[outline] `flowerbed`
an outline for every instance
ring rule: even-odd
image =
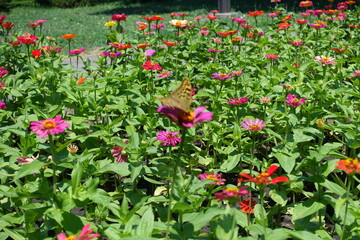
[[[0,71],[1,165],[0,176],[1,212],[1,239],[90,239],[95,238],[124,239],[355,239],[359,234],[359,179],[360,165],[357,159],[360,145],[359,132],[360,63],[359,48],[359,10],[354,1],[342,2],[314,10],[310,1],[301,1],[304,12],[298,13],[287,12],[280,3],[274,3],[274,11],[268,14],[261,11],[250,12],[245,16],[228,19],[217,17],[217,11],[191,19],[185,14],[173,13],[168,17],[146,16],[138,22],[132,34],[122,31],[127,15],[115,13],[105,25],[106,37],[109,44],[99,56],[95,66],[82,58],[83,49],[72,49],[71,45],[76,39],[76,30],[61,37],[64,44],[59,45],[58,39],[42,35],[41,29],[47,20],[41,19],[30,24],[34,34],[17,33],[5,15],[0,17],[3,33],[1,43]],[[267,26],[258,26],[259,17],[268,19]],[[70,56],[72,65],[61,64]],[[81,71],[77,67],[81,60],[85,66]]]

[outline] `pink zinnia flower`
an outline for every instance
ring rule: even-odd
[[[215,181],[210,184],[213,185],[218,185],[216,186],[224,185],[226,180],[221,178],[221,174],[216,174],[216,175],[213,173],[207,174],[209,173],[201,173],[203,174],[199,174],[198,176],[200,180],[210,180]]]
[[[27,45],[36,44],[36,41],[39,39],[35,36],[30,34],[27,34],[23,36],[19,36],[17,39],[19,43],[23,43]]]
[[[93,230],[89,230],[90,226],[90,224],[86,224],[82,229],[79,236],[71,236],[67,237],[64,233],[61,233],[57,235],[57,240],[71,240],[69,239],[78,240],[88,240],[93,239],[101,236],[98,233],[92,234]]]
[[[212,77],[211,78],[224,81],[232,78],[233,77],[235,76],[233,75],[230,73],[231,74],[219,73],[213,73],[212,75],[214,76]]]
[[[242,127],[247,130],[250,131],[259,131],[266,127],[265,122],[257,118],[255,119],[244,119],[243,122],[241,122]]]
[[[46,120],[42,120],[35,122],[31,122],[30,125],[31,125],[30,129],[35,132],[35,134],[41,137],[42,138],[46,138],[47,134],[54,135],[65,131],[65,127],[66,128],[70,127],[69,123],[65,122],[63,118],[62,120],[60,115],[58,115],[53,119],[50,118]]]
[[[356,76],[360,76],[360,70],[356,70],[352,72],[353,74],[353,76],[358,77]]]
[[[298,24],[302,25],[307,23],[309,21],[305,19],[297,19],[295,20]]]
[[[198,123],[205,121],[210,121],[212,118],[213,113],[209,112],[203,112],[207,109],[204,107],[199,107],[194,110],[194,112],[190,111],[188,112],[184,112],[183,110],[168,105],[164,106],[160,106],[157,110],[160,114],[165,116],[180,126],[191,128],[189,127],[195,127],[195,124]]]
[[[5,109],[8,107],[6,107],[4,102],[0,100],[0,109]]]
[[[242,18],[236,18],[232,17],[231,19],[239,24],[246,24],[247,22],[247,20]]]
[[[236,187],[232,187],[224,189],[220,192],[215,193],[215,199],[218,201],[226,200],[235,201],[235,200],[237,201],[241,196],[250,194],[249,193],[246,189],[247,188],[246,186],[241,188]]]
[[[171,71],[163,71],[156,76],[158,78],[166,78],[172,75],[173,72]]]
[[[152,56],[156,51],[157,50],[149,49],[147,50],[145,50],[145,57],[147,58],[151,58]]]
[[[0,78],[1,78],[5,75],[9,73],[7,70],[3,70],[6,68],[4,67],[0,67]]]
[[[310,24],[308,25],[314,28],[317,29],[325,28],[327,26],[325,24],[321,24],[318,23],[314,24]]]
[[[261,97],[259,101],[262,103],[269,103],[270,102],[270,98],[268,97],[262,97],[262,99]]]
[[[103,56],[113,58],[117,57],[123,54],[120,52],[103,52],[98,55]]]
[[[111,149],[115,150],[112,152],[112,156],[116,159],[114,160],[119,163],[120,162],[127,162],[128,160],[128,155],[127,155],[125,150],[123,150],[125,149],[118,146],[115,146]]]
[[[272,60],[273,61],[280,58],[279,57],[277,54],[268,54],[266,55],[265,56],[265,57]]]
[[[199,34],[202,35],[208,35],[209,33],[210,32],[206,30],[203,30],[199,31]]]
[[[46,22],[49,20],[43,19],[38,19],[40,20],[35,20],[34,23],[36,23],[40,25],[44,25],[42,24]]]
[[[177,134],[178,136],[179,132],[163,131],[159,132],[158,133],[157,140],[161,141],[163,146],[172,145],[174,147],[179,143],[181,142],[181,138],[176,136]]]
[[[241,98],[230,98],[230,101],[227,101],[228,104],[235,105],[239,105],[244,104],[248,102],[248,98],[247,97],[243,97]]]
[[[287,99],[285,102],[286,104],[296,108],[297,107],[303,104],[304,102],[305,104],[306,98],[303,98],[299,100],[297,97],[297,95],[288,94]]]
[[[297,47],[301,46],[303,43],[304,42],[297,40],[299,41],[289,41],[291,40],[287,41]]]
[[[70,51],[70,55],[78,55],[86,50],[83,48],[79,48],[81,49],[75,49]]]
[[[213,53],[222,52],[222,50],[219,50],[210,48],[208,51],[208,52]]]
[[[314,59],[314,60],[319,62],[322,63],[323,66],[330,65],[334,65],[336,64],[335,59],[335,58],[330,57],[326,57],[322,55],[320,56],[316,56]]]

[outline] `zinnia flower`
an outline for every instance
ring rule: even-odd
[[[353,76],[358,77],[356,76],[360,76],[360,70],[356,70],[352,72],[353,74]],[[0,75],[1,75],[1,74],[0,73]]]
[[[287,97],[286,104],[296,108],[297,107],[303,104],[304,102],[305,104],[306,98],[303,98],[299,100],[297,97],[297,95],[288,94]]]
[[[179,143],[181,142],[181,138],[176,136],[177,134],[178,136],[179,132],[163,131],[159,132],[158,133],[157,140],[161,141],[163,146],[172,145],[174,147]]]
[[[186,20],[180,20],[172,19],[174,20],[170,20],[169,23],[174,26],[178,28],[184,28],[188,26],[188,21]]]
[[[126,16],[123,12],[123,14],[113,14],[111,18],[112,21],[118,21],[116,22],[124,21],[128,18]]]
[[[114,21],[109,21],[105,23],[104,26],[108,27],[112,27],[112,26],[116,25],[116,22]]]
[[[270,98],[268,97],[262,97],[258,100],[262,103],[269,103],[270,102]]]
[[[270,178],[274,172],[278,169],[278,166],[276,165],[271,165],[267,171],[266,172],[262,172],[258,175],[255,177],[253,177],[246,173],[241,173],[240,176],[245,178],[239,178],[238,181],[241,182],[253,182],[256,184],[264,185],[271,184],[276,184],[280,182],[285,182],[289,181],[288,177],[283,176],[270,179]]]
[[[149,49],[147,50],[145,50],[145,57],[147,58],[151,58],[152,56],[156,51],[157,50]]]
[[[297,47],[301,46],[303,43],[302,41],[289,41],[291,40],[287,41]]]
[[[162,42],[168,46],[166,47],[172,47],[177,45],[176,41],[175,43],[174,43],[166,41],[164,41]]]
[[[347,174],[356,173],[360,172],[360,164],[358,160],[358,158],[349,158],[345,159],[342,159],[339,161],[335,163],[338,164],[334,167],[340,169],[346,172]]]
[[[103,52],[98,55],[103,56],[113,58],[117,57],[123,54],[120,52]]]
[[[83,48],[81,48],[79,49],[70,50],[70,55],[78,55],[86,50]]]
[[[218,201],[228,200],[232,201],[236,201],[241,197],[244,195],[248,195],[249,194],[247,190],[245,189],[247,188],[246,186],[241,188],[236,187],[232,187],[224,189],[220,192],[218,192],[214,194],[215,196],[214,198]]]
[[[207,174],[209,173],[201,173],[203,174],[199,174],[198,176],[200,180],[210,180],[214,181],[210,184],[213,185],[218,185],[216,186],[224,185],[226,180],[221,178],[221,174],[216,174],[216,175],[213,173]]]
[[[272,60],[273,61],[280,58],[279,57],[277,54],[268,54],[266,55],[265,56],[265,57]]]
[[[5,22],[1,24],[2,26],[3,27],[7,30],[11,30],[14,26],[15,25],[11,22]]]
[[[9,73],[7,70],[3,70],[6,68],[4,67],[0,67],[0,78],[1,78],[5,75]]]
[[[194,112],[191,111],[187,112],[172,106],[167,105],[165,106],[159,106],[158,110],[156,111],[167,117],[174,122],[180,126],[191,128],[189,127],[195,127],[195,124],[198,123],[205,121],[210,121],[212,118],[213,113],[209,112],[203,112],[207,109],[204,107],[199,107],[194,110]]]
[[[221,73],[213,73],[212,75],[214,76],[212,77],[211,78],[223,81],[230,79],[233,77],[235,77],[230,73],[231,74]]]
[[[60,115],[58,115],[53,119],[50,118],[46,120],[42,120],[35,122],[31,122],[30,125],[31,125],[30,129],[35,132],[35,134],[41,137],[42,138],[46,138],[48,134],[53,135],[66,131],[64,129],[70,127],[69,123],[65,122],[63,118],[62,120]]]
[[[19,36],[17,39],[19,43],[23,43],[27,45],[36,44],[36,41],[39,39],[35,36],[30,34],[25,34],[27,35]]]
[[[249,11],[247,16],[256,16],[254,17],[259,16],[264,14],[264,11]]]
[[[158,78],[164,78],[168,77],[172,75],[172,71],[163,71],[156,76]]]
[[[244,104],[248,102],[248,98],[247,97],[243,97],[241,98],[230,98],[230,101],[227,101],[228,104],[235,105],[239,105]]]
[[[244,199],[244,200],[240,202],[240,210],[245,213],[247,214],[250,213],[254,213],[254,208],[256,204],[256,202],[254,198],[247,198],[249,199]]]
[[[79,236],[71,236],[67,237],[64,233],[61,233],[57,235],[57,240],[88,240],[93,239],[101,236],[98,233],[92,234],[93,230],[89,230],[90,226],[90,224],[86,224],[82,229]]]
[[[67,39],[68,40],[72,40],[70,39],[74,38],[78,36],[74,34],[66,34],[62,36],[59,38]]]
[[[123,150],[125,149],[118,146],[115,146],[111,149],[115,150],[112,152],[112,156],[116,159],[114,160],[119,163],[122,162],[127,162],[128,160],[128,155],[127,155],[125,150]]]
[[[299,7],[309,7],[313,6],[313,2],[311,1],[301,1],[299,5]]]
[[[142,67],[146,70],[161,71],[162,69],[162,68],[159,64],[152,61],[146,61],[145,64],[142,65]]]
[[[0,109],[6,109],[7,108],[4,102],[0,100]]]
[[[323,66],[330,65],[334,65],[336,64],[335,59],[335,58],[330,57],[326,57],[322,55],[320,56],[316,56],[314,59],[314,60],[319,62],[322,63]]]
[[[39,59],[40,57],[41,55],[42,57],[41,50],[33,50],[32,53],[31,53],[34,59]]]
[[[241,122],[242,127],[247,130],[250,131],[259,131],[266,127],[265,122],[257,118],[255,119],[244,119],[243,122]]]

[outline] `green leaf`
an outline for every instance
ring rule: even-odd
[[[123,162],[121,163],[111,163],[98,170],[98,171],[95,173],[100,174],[111,172],[118,174],[120,176],[130,176],[129,163]]]
[[[346,192],[346,190],[339,185],[326,179],[324,182],[320,183],[322,186],[328,189],[334,193],[335,193],[340,196],[343,196]]]
[[[336,199],[335,204],[335,209],[334,207],[335,212],[335,216],[338,217],[339,217],[342,210],[344,209],[345,205],[345,203],[350,199],[344,198],[338,198],[340,199]]]
[[[313,199],[310,199],[295,205],[293,212],[292,220],[293,222],[297,220],[308,216],[315,213],[321,209],[322,209],[326,206],[323,203],[317,202]]]
[[[193,209],[190,205],[184,202],[178,202],[173,206],[172,211],[172,212],[183,213],[187,212],[191,212]]]
[[[254,208],[254,211],[255,221],[259,224],[263,226],[267,226],[268,224],[268,220],[267,215],[265,210],[260,204],[256,204]]]
[[[148,237],[152,235],[152,233],[154,226],[154,216],[153,211],[151,206],[150,205],[141,218],[138,226],[136,230],[136,234],[139,236],[148,236]]]
[[[40,172],[38,171],[47,163],[41,162],[38,160],[34,160],[33,162],[29,164],[25,164],[21,166],[21,167],[14,179],[15,180],[19,179],[28,175],[29,175]]]
[[[75,190],[80,186],[82,177],[82,174],[84,170],[81,165],[81,164],[78,163],[72,171],[71,176],[71,184],[73,191],[77,191]]]

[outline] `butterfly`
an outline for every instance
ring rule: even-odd
[[[168,98],[158,98],[162,103],[164,105],[169,105],[169,106],[177,108],[187,113],[190,112],[190,106],[192,99],[191,88],[191,84],[189,78],[184,78],[180,86],[173,91]]]

